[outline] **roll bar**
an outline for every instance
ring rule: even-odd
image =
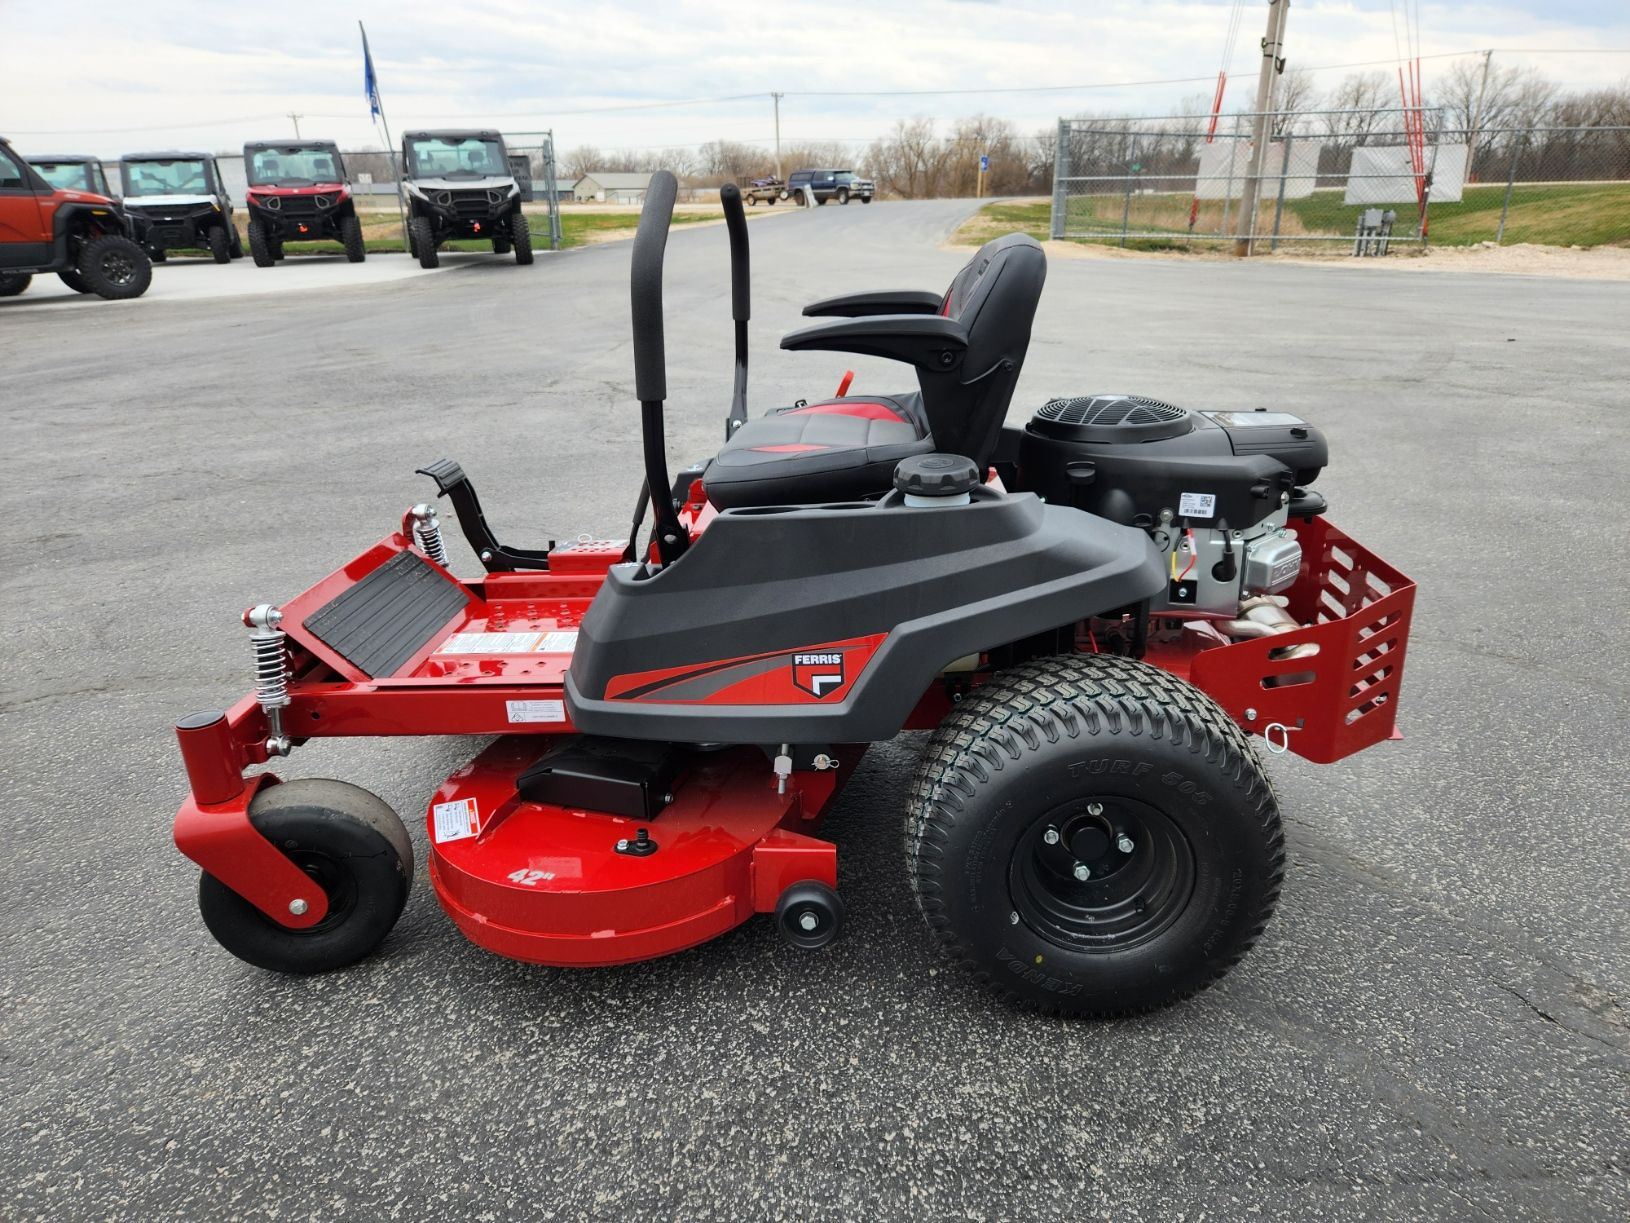
[[[684,554],[689,542],[688,535],[680,523],[671,493],[665,449],[664,408],[666,389],[662,277],[666,242],[677,193],[677,181],[669,171],[657,171],[650,180],[634,242],[631,263],[631,310],[636,392],[641,408],[645,478],[653,511],[655,545],[661,562],[667,566]]]
[[[745,213],[740,190],[735,183],[725,183],[720,193],[730,244],[732,290],[732,316],[734,324],[735,358],[731,407],[727,418],[726,441],[745,423],[747,415],[746,395],[748,372],[748,322],[750,318],[750,258]]]

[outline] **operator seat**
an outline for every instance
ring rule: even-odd
[[[805,307],[805,315],[839,314],[845,318],[791,332],[780,342],[784,349],[825,349],[881,356],[915,365],[920,389],[908,393],[838,398],[778,409],[742,425],[705,469],[702,483],[711,504],[723,508],[845,500],[888,491],[896,464],[905,457],[937,451],[966,455],[983,471],[988,467],[1023,363],[1045,275],[1045,256],[1037,241],[1013,233],[985,244],[957,274],[942,298],[928,293],[867,293],[831,299]]]

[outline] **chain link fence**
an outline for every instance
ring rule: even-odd
[[[1630,126],[1544,127],[1456,130],[1441,110],[1382,110],[1245,113],[1223,116],[1195,115],[1059,120],[1050,229],[1053,237],[1158,247],[1209,242],[1250,242],[1255,250],[1346,243],[1355,254],[1383,254],[1390,244],[1521,242],[1590,246],[1630,240]],[[1259,116],[1268,136],[1260,155],[1253,140]]]
[[[526,212],[547,218],[549,247],[558,250],[562,245],[557,168],[551,132],[531,132],[504,136],[512,173],[521,189],[524,202],[535,205]],[[400,150],[340,150],[358,210],[396,216],[400,189]],[[223,154],[216,157],[224,187],[236,206],[243,207],[248,183],[242,154]],[[544,237],[533,222],[534,235]]]

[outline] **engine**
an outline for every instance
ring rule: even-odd
[[[1034,415],[1023,434],[1018,461],[1019,485],[1056,504],[1067,504],[1126,525],[1143,527],[1166,556],[1169,579],[1164,599],[1154,600],[1154,615],[1187,608],[1233,618],[1296,582],[1303,557],[1292,522],[1323,511],[1324,498],[1308,490],[1328,460],[1323,434],[1298,417],[1281,411],[1195,411],[1136,395],[1102,394],[1051,400]]]

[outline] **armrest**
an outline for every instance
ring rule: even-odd
[[[938,315],[944,300],[941,295],[923,291],[900,290],[896,291],[874,291],[836,296],[812,303],[803,309],[804,316],[836,316],[857,317],[895,314],[910,315]]]
[[[926,370],[941,371],[953,368],[959,364],[969,344],[964,323],[936,315],[889,314],[845,319],[808,326],[787,334],[779,345],[788,350],[821,349],[876,356],[911,364]]]

